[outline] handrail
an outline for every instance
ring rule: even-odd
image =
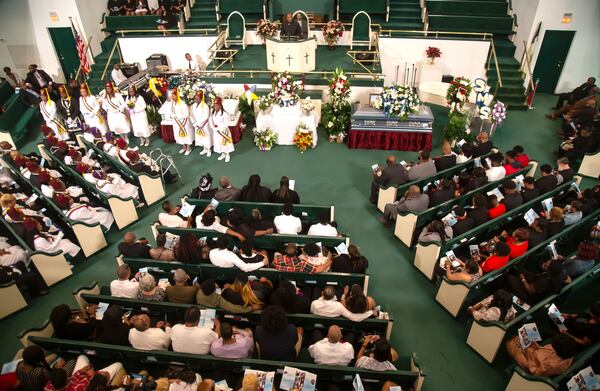
[[[491,53],[489,59],[488,57],[487,71],[489,71],[491,58],[493,57],[497,76],[496,89],[495,87],[494,95],[498,95],[497,94],[498,87],[502,87],[503,85],[497,57],[493,37],[490,39],[491,47]]]
[[[105,80],[105,78],[107,70],[108,67],[111,62],[113,56],[116,48],[117,48],[118,44],[118,39],[119,38],[115,39],[115,44],[114,42],[113,47],[109,56],[106,63],[101,76],[101,80]]]
[[[529,88],[534,89],[533,76],[531,70],[531,65],[530,63],[531,59],[527,43],[524,39],[523,41],[524,47],[523,59],[522,62],[521,63],[521,67],[525,72],[527,78],[528,75],[529,79],[529,82],[527,86],[527,90],[526,93],[528,92]],[[526,67],[523,67],[523,60],[524,60]]]
[[[428,14],[426,0],[420,0],[421,14],[421,20],[423,24],[423,27],[425,31],[428,31]]]
[[[272,71],[263,69],[259,70],[235,70],[219,70],[215,71],[211,70],[207,70],[199,73],[206,77],[214,76],[213,73],[220,73],[226,76],[237,73],[250,74],[250,77],[253,78],[255,74],[264,74],[270,77],[273,73]],[[351,72],[347,72],[346,75],[350,77],[362,76],[366,76],[370,77],[375,80],[383,79],[385,75],[381,73],[352,72]],[[333,71],[318,71],[296,72],[290,72],[291,74],[300,75],[319,75],[326,79],[335,72]]]
[[[374,74],[371,70],[362,63],[365,62],[371,62],[373,66],[373,69],[375,69],[375,66],[380,60],[379,50],[361,50],[359,51],[355,50],[351,50],[346,53],[353,61],[353,64],[358,64],[370,74]],[[373,59],[368,60],[358,60],[355,55],[360,53],[373,54]]]
[[[390,29],[381,29],[379,33],[382,35],[387,34],[390,38],[392,34],[397,33],[405,33],[420,34],[426,37],[432,35],[437,38],[441,35],[457,35],[474,36],[479,37],[483,40],[494,37],[492,33],[482,32],[471,32],[449,31],[438,31],[416,30]]]

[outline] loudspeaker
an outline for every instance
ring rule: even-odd
[[[451,75],[443,75],[441,81],[445,83],[451,83],[453,81],[454,77]]]
[[[124,75],[128,78],[138,73],[139,73],[139,66],[136,64],[121,64],[121,69]]]
[[[154,54],[152,55],[146,59],[147,69],[150,70],[155,67],[163,65],[168,66],[167,57],[163,54]]]

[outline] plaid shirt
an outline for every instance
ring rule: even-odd
[[[80,370],[74,373],[69,380],[67,385],[64,391],[83,391],[87,390],[89,384],[91,379],[88,375],[87,369],[83,369],[85,370]],[[49,380],[44,389],[44,391],[54,391],[56,390],[53,386]]]
[[[313,265],[304,261],[295,256],[291,257],[283,255],[277,255],[273,261],[273,265],[276,269],[281,271],[296,272],[314,273],[317,268]]]

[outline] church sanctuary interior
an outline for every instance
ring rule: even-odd
[[[0,391],[575,391],[600,390],[600,50],[599,0],[0,0],[0,383]]]

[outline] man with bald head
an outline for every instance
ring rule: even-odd
[[[334,365],[347,366],[354,357],[354,350],[352,345],[348,342],[341,342],[342,338],[342,333],[340,327],[336,325],[329,326],[327,337],[309,346],[308,350],[315,363],[319,365]]]
[[[341,302],[337,300],[335,286],[328,285],[323,289],[321,297],[311,303],[310,312],[316,315],[326,317],[337,317],[342,316],[353,321],[358,322],[362,321],[373,315],[377,317],[378,313],[376,310],[370,310],[363,313],[354,313],[348,310]]]
[[[404,195],[403,197],[393,203],[386,204],[384,208],[384,215],[381,219],[382,223],[387,223],[396,219],[398,212],[407,212],[418,213],[426,210],[429,206],[429,196],[426,194],[422,194],[419,186],[411,185]]]
[[[294,20],[292,15],[293,14],[289,13],[285,15],[285,19],[282,24],[281,33],[281,37],[295,37],[299,38],[302,33],[301,27],[296,20]]]
[[[215,194],[215,199],[221,201],[238,201],[241,197],[241,190],[231,185],[229,177],[225,176],[221,176],[219,180],[220,188]]]
[[[123,242],[119,243],[118,246],[119,253],[125,257],[134,258],[150,258],[149,250],[150,250],[147,240],[143,239],[143,238],[138,241],[134,232],[129,231],[125,233]]]
[[[135,279],[131,279],[131,270],[128,264],[123,264],[118,267],[117,275],[118,279],[114,280],[110,283],[110,287],[111,295],[115,297],[132,298],[137,298],[139,290],[139,283]]]
[[[479,132],[474,142],[473,155],[474,158],[479,157],[491,152],[493,145],[492,141],[489,139],[489,135],[485,132]]]
[[[134,327],[129,333],[129,342],[133,348],[141,350],[168,350],[171,344],[171,340],[168,333],[170,329],[169,325],[162,321],[157,322],[155,327],[150,327],[150,317],[146,314],[132,316],[131,321]],[[163,330],[164,327],[167,331]]]
[[[404,184],[408,179],[407,171],[403,164],[397,164],[395,156],[389,155],[386,161],[386,166],[383,170],[379,167],[373,171],[373,181],[372,183],[370,201],[376,204],[380,187],[387,187]]]

